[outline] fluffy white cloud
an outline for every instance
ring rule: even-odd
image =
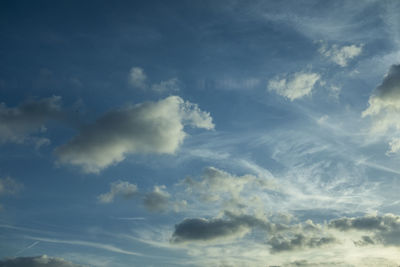
[[[127,154],[138,153],[171,154],[175,153],[183,141],[186,136],[184,129],[185,125],[209,130],[214,128],[210,114],[199,109],[197,105],[186,101],[177,96],[171,96],[156,102],[147,102],[133,106],[110,111],[105,114],[92,124],[82,129],[82,131],[69,142],[56,149],[56,153],[59,157],[59,162],[65,164],[70,164],[82,167],[83,171],[96,173],[109,166],[115,164],[124,160]]]
[[[151,192],[146,193],[143,200],[143,203],[146,209],[152,212],[159,212],[166,211],[169,207],[169,202],[170,194],[166,191],[166,187],[164,185],[162,186],[154,186],[154,190]]]
[[[129,74],[129,80],[131,85],[136,88],[145,89],[147,86],[147,77],[142,68],[136,67],[132,67]]]
[[[0,103],[0,143],[8,142],[21,143],[29,140],[34,142],[38,146],[48,143],[48,139],[33,137],[29,136],[36,132],[41,132],[45,131],[44,125],[48,120],[60,118],[61,114],[61,97],[57,96],[51,96],[53,97],[27,101],[16,107],[11,108],[6,106],[4,103]]]
[[[26,266],[33,267],[83,267],[83,265],[79,265],[66,261],[65,260],[61,258],[57,258],[49,257],[46,255],[42,255],[44,256],[28,257],[21,257],[8,259],[0,261],[0,266],[7,267],[28,267]]]
[[[320,74],[315,73],[296,72],[292,76],[281,79],[277,77],[273,79],[268,82],[268,91],[275,91],[276,93],[289,99],[292,101],[303,97],[311,94],[314,86],[316,82],[320,79]]]
[[[134,197],[138,192],[137,186],[128,182],[124,181],[118,181],[111,183],[109,192],[99,195],[98,198],[99,202],[104,203],[110,203],[114,201],[114,198],[119,196],[123,198],[128,199]]]
[[[363,45],[352,45],[339,47],[338,45],[332,45],[329,49],[326,44],[323,44],[319,50],[320,53],[335,63],[343,67],[347,66],[349,60],[350,60],[360,55],[362,51]]]
[[[396,153],[400,151],[400,138],[393,138],[389,143],[390,149],[387,153],[387,154]]]

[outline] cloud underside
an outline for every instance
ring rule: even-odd
[[[51,119],[59,119],[61,115],[61,97],[57,96],[52,97],[27,101],[16,107],[11,108],[6,106],[4,103],[0,103],[0,143],[12,142],[13,143],[23,143],[29,141],[33,142],[37,146],[49,143],[48,139],[32,136],[32,134],[44,132],[45,131],[44,124]]]
[[[371,130],[373,134],[377,133],[382,134],[389,133],[393,140],[389,144],[390,148],[388,153],[397,153],[400,149],[400,144],[399,140],[400,132],[400,65],[392,65],[389,71],[385,76],[382,83],[369,98],[369,106],[362,114],[363,117],[371,117],[372,121]]]
[[[302,98],[311,94],[314,86],[319,79],[320,79],[320,75],[316,73],[311,73],[299,72],[294,74],[290,77],[281,79],[277,77],[273,79],[268,82],[268,90],[273,91],[278,94],[289,99],[289,100],[293,101],[293,100]]]
[[[59,147],[55,151],[59,158],[59,163],[76,165],[82,168],[84,172],[89,172],[96,173],[109,166],[117,163],[123,161],[128,154],[139,153],[164,154],[172,154],[176,152],[186,136],[184,129],[185,124],[196,128],[213,129],[214,127],[210,114],[199,109],[197,105],[185,101],[177,96],[171,96],[156,102],[148,102],[129,107],[111,111],[103,115],[95,122],[85,128],[75,137],[68,143]]]
[[[21,257],[8,259],[0,261],[0,267],[28,267],[26,266],[33,267],[84,267],[83,265],[79,265],[63,260],[65,259],[49,257],[45,255],[42,256],[30,257]]]

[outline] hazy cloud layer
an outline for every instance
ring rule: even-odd
[[[210,114],[199,109],[197,105],[185,101],[181,98],[177,96],[171,96],[156,102],[147,102],[133,106],[110,111],[105,114],[92,124],[87,126],[76,136],[69,142],[56,149],[56,153],[59,157],[59,163],[76,165],[81,167],[86,172],[98,172],[111,165],[123,161],[127,154],[138,153],[169,154],[175,153],[186,136],[184,129],[185,125],[209,130],[214,128]]]
[[[16,107],[7,107],[5,103],[0,103],[0,143],[10,142],[19,143],[23,143],[29,139],[39,146],[49,142],[47,139],[34,137],[29,136],[32,134],[46,131],[44,124],[49,120],[59,118],[61,114],[61,96],[52,96],[52,97],[35,100],[26,101]]]
[[[98,198],[99,202],[104,203],[109,203],[113,202],[115,197],[121,197],[125,199],[128,199],[134,197],[138,192],[137,186],[126,181],[117,181],[112,183],[111,183],[109,192],[99,195]]]
[[[60,258],[54,258],[43,255],[44,256],[28,257],[21,257],[8,259],[0,261],[0,267],[55,267],[83,267],[83,265],[77,265]]]
[[[306,96],[311,94],[314,86],[319,79],[320,79],[320,75],[316,73],[297,72],[290,76],[282,79],[278,77],[273,79],[268,82],[268,90],[276,92],[276,93],[289,99],[292,101]]]
[[[329,47],[325,44],[323,44],[319,50],[320,53],[331,60],[332,61],[342,67],[343,67],[347,66],[348,62],[349,61],[358,56],[361,54],[363,46],[361,45],[359,46],[355,45],[343,46],[341,47],[337,45],[333,45]]]
[[[24,186],[13,179],[9,177],[5,177],[7,178],[0,178],[0,196],[5,195],[10,195],[18,193],[23,187]]]

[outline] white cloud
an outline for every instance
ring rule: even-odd
[[[387,153],[387,154],[398,153],[400,150],[400,138],[393,138],[389,143],[390,149]]]
[[[132,67],[129,74],[129,80],[131,85],[136,88],[142,89],[146,89],[147,87],[147,77],[142,68],[136,67]]]
[[[27,141],[32,141],[38,146],[48,143],[48,139],[33,137],[29,136],[34,133],[46,132],[44,125],[48,120],[60,118],[61,114],[61,96],[52,96],[52,97],[36,100],[32,100],[24,102],[17,107],[9,108],[4,103],[0,103],[0,143],[10,142],[17,143],[23,143]]]
[[[169,206],[169,201],[170,195],[166,190],[165,192],[166,187],[163,185],[161,186],[154,186],[154,187],[153,191],[148,193],[144,195],[143,203],[146,209],[152,212],[162,212],[167,210]]]
[[[268,91],[275,91],[276,93],[289,99],[292,101],[303,97],[311,94],[314,86],[316,82],[320,79],[320,75],[316,73],[297,72],[290,77],[281,79],[277,77],[273,79],[268,82]]]
[[[46,255],[41,255],[43,256],[28,257],[24,257],[12,258],[0,261],[0,266],[17,267],[24,267],[28,266],[31,267],[83,267],[85,266],[81,265],[74,264],[65,260],[61,258],[57,258],[49,257]]]
[[[329,49],[326,44],[323,44],[319,50],[320,53],[331,60],[332,61],[342,67],[343,67],[347,66],[348,62],[349,61],[360,55],[362,51],[363,45],[358,45],[360,46],[355,45],[343,46],[341,47],[337,45],[332,45]]]
[[[113,164],[123,161],[128,154],[139,153],[166,154],[171,154],[175,153],[186,137],[184,126],[187,125],[198,128],[203,128],[209,130],[214,128],[210,114],[199,109],[197,105],[186,101],[177,96],[171,96],[156,102],[147,102],[133,106],[110,111],[105,114],[92,124],[87,126],[76,136],[69,142],[56,149],[56,153],[59,157],[59,162],[65,164],[70,164],[79,166],[86,172],[91,172],[96,173]]]
[[[113,202],[115,197],[119,196],[126,199],[134,197],[138,192],[137,187],[136,185],[125,181],[117,181],[112,183],[111,183],[109,192],[99,195],[98,198],[99,202],[104,203],[109,203]]]

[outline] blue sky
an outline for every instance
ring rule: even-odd
[[[158,266],[400,266],[400,166],[400,3],[396,1],[233,1],[2,1],[0,5],[0,224],[0,266]]]

